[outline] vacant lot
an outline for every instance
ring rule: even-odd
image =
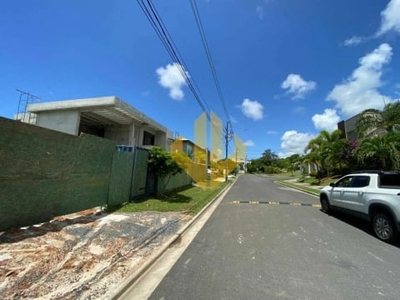
[[[0,299],[106,299],[112,295],[128,275],[138,270],[148,257],[185,224],[203,207],[213,199],[226,184],[217,184],[213,189],[196,187],[154,198],[117,208],[113,208],[113,213],[107,213],[98,209],[89,210],[56,218],[50,222],[0,233]]]
[[[162,212],[118,213],[109,214],[97,212],[93,210],[56,219],[51,222],[2,233],[0,237],[0,299],[13,299],[17,298],[36,299],[104,299],[111,295],[126,276],[138,269],[148,256],[154,251],[161,246],[165,239],[173,235],[190,217],[185,214],[177,212]]]

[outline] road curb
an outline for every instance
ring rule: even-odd
[[[235,183],[238,177],[232,182],[228,185],[222,190],[198,213],[186,224],[176,233],[153,255],[134,273],[126,278],[114,294],[107,299],[112,300],[116,300],[120,298],[134,282],[138,280],[168,249],[177,241],[181,238],[184,233],[202,216],[205,211],[221,197],[225,195]]]

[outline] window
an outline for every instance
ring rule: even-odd
[[[352,179],[350,187],[356,187],[354,188],[360,187],[364,187],[369,185],[370,178],[367,176],[357,176]]]
[[[193,160],[194,156],[194,152],[193,145],[189,144],[187,144],[186,149],[186,153],[191,160]]]
[[[346,177],[342,179],[336,183],[336,187],[349,187],[353,178],[354,177]]]
[[[83,122],[82,121],[79,125],[79,133],[84,133],[100,137],[104,138],[105,136],[105,127],[100,125],[95,125],[87,124]]]
[[[400,187],[400,174],[384,174],[380,175],[380,186],[395,187]]]
[[[146,131],[144,131],[143,140],[143,145],[155,145],[155,135],[152,134]]]
[[[343,187],[358,188],[368,186],[369,184],[370,179],[369,176],[348,176],[339,181],[336,185],[338,187]]]

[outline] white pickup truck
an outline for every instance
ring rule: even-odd
[[[320,196],[321,210],[327,214],[331,210],[339,210],[366,219],[372,223],[375,234],[380,239],[387,242],[392,242],[396,239],[397,235],[400,230],[400,172],[366,171],[362,171],[344,176],[337,181],[321,189]]]

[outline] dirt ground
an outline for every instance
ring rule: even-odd
[[[94,210],[89,210],[79,213],[56,218],[49,222],[24,228],[16,229],[0,233],[0,299],[107,299],[117,290],[124,278],[138,270],[145,260],[190,219],[187,215],[176,213],[145,212],[141,213],[115,213],[109,214]]]

